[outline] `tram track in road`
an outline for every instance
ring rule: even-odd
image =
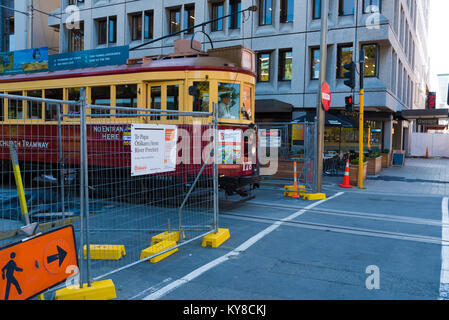
[[[442,245],[449,245],[449,240],[444,240],[440,238],[422,235],[387,231],[381,230],[360,228],[322,223],[298,221],[284,221],[280,218],[254,215],[248,214],[244,212],[231,209],[232,211],[220,210],[220,217],[243,221],[247,221],[267,224],[280,223],[286,226],[323,231],[365,236],[409,241]],[[278,204],[258,203],[245,203],[249,204],[279,209],[290,210],[305,210],[305,213],[309,212],[316,213],[322,213],[339,216],[348,216],[347,212],[343,214],[337,210],[319,209],[315,208],[309,209]],[[386,220],[373,214],[357,213],[353,213],[355,218],[363,218],[381,220]],[[393,222],[420,224],[425,224],[416,221],[417,218],[406,217],[402,220]],[[441,227],[443,224],[434,220],[428,220],[426,225],[439,226]]]
[[[313,208],[307,210],[307,212],[321,214],[326,215],[347,217],[373,220],[393,222],[411,224],[440,227],[444,226],[449,227],[449,224],[445,224],[438,220],[427,219],[423,218],[417,218],[406,216],[400,216],[388,214],[380,214],[360,212],[343,210]],[[264,207],[269,207],[274,209],[293,210],[301,210],[306,208],[289,205],[268,203],[263,202],[247,202],[244,204],[253,206]],[[240,203],[238,202],[228,201],[226,202],[231,203]]]

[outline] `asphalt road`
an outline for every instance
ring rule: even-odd
[[[281,192],[268,188],[256,192],[256,198],[246,202],[237,202],[238,198],[223,200],[220,206],[220,227],[230,228],[231,237],[221,248],[202,248],[200,239],[180,248],[179,252],[156,264],[145,262],[110,276],[114,281],[119,299],[139,300],[143,299],[242,300],[264,299],[268,300],[327,299],[440,299],[440,286],[445,281],[442,276],[442,204],[444,196],[423,196],[350,190],[343,193],[335,188],[328,188],[328,200],[319,202],[311,202],[283,197]]]

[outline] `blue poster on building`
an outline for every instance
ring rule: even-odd
[[[43,48],[28,49],[11,52],[4,53],[0,53],[0,74],[3,75],[17,74],[33,72],[37,72],[48,71],[48,57],[49,59],[48,51],[48,47],[41,47]]]
[[[49,56],[49,70],[53,71],[97,67],[111,65],[127,64],[126,63],[129,57],[129,46],[119,46],[110,48],[89,50],[52,55]]]

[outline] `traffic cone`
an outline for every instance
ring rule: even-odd
[[[294,193],[292,197],[293,198],[300,198],[298,187],[297,178],[297,164],[295,160],[294,165]]]
[[[429,151],[427,146],[426,151],[426,159],[429,159]]]
[[[349,166],[349,159],[347,159],[347,161],[346,165],[344,178],[343,183],[343,184],[338,185],[342,188],[353,188],[352,184],[351,186],[350,184],[349,177],[350,179]]]

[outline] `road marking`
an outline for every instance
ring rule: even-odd
[[[134,300],[143,295],[148,293],[149,292],[154,292],[161,288],[161,287],[172,280],[170,277],[160,282],[153,286],[142,291],[129,299],[130,300]]]
[[[181,278],[156,291],[142,299],[145,300],[157,300],[179,287],[193,280],[208,271],[226,261],[230,258],[238,255],[246,250],[279,227],[284,223],[292,220],[303,214],[308,210],[313,208],[325,202],[340,196],[345,192],[340,192],[330,197],[312,204],[297,212],[279,221],[277,221],[270,226],[249,239],[232,251],[204,265]]]
[[[449,240],[449,226],[447,225],[449,222],[448,202],[449,198],[445,197],[442,201],[442,230],[441,261],[442,259],[441,265],[440,286],[439,299],[449,299],[449,245],[444,242]]]

